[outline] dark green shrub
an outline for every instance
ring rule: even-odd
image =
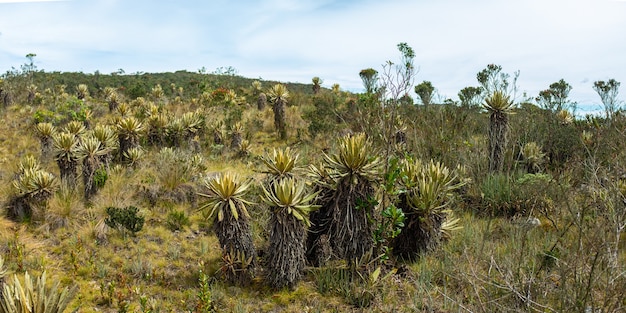
[[[313,107],[304,112],[304,118],[309,122],[308,131],[314,139],[319,134],[327,134],[335,131],[338,125],[337,117],[338,115],[336,111],[338,106],[338,100],[333,94],[322,94],[324,95],[319,95],[313,98]]]
[[[139,231],[143,228],[144,220],[143,216],[138,215],[138,208],[131,206],[123,208],[111,207],[107,207],[106,211],[108,216],[105,220],[106,225],[112,228],[121,229],[119,230],[125,229],[131,232],[133,236]]]
[[[108,178],[108,174],[105,168],[101,167],[95,171],[93,178],[95,186],[99,189],[103,188]]]

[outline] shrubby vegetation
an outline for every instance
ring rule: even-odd
[[[214,312],[301,311],[446,312],[624,311],[626,240],[625,116],[618,99],[619,81],[597,81],[592,86],[606,107],[605,116],[574,116],[575,102],[568,98],[571,85],[560,79],[534,98],[518,104],[516,97],[518,71],[510,75],[499,65],[489,64],[459,94],[460,102],[437,103],[436,88],[427,79],[415,85],[414,52],[407,44],[399,44],[400,61],[387,63],[379,70],[368,68],[359,73],[366,91],[360,95],[342,91],[339,86],[324,88],[322,79],[314,76],[308,85],[255,80],[237,76],[232,68],[215,72],[137,73],[47,73],[28,63],[3,75],[0,84],[1,111],[0,148],[3,214],[0,218],[0,295],[3,313],[28,294],[54,299],[55,310],[160,312],[173,311]],[[46,277],[59,283],[52,288],[45,284]],[[417,105],[410,95],[414,91],[420,99]]]

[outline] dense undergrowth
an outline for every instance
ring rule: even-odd
[[[271,97],[267,106],[259,104],[273,83],[253,83],[234,77],[175,76],[137,75],[118,81],[105,75],[81,90],[73,75],[39,73],[30,80],[37,88],[19,85],[21,76],[3,82],[13,97],[2,109],[3,122],[0,126],[0,175],[4,213],[0,220],[0,252],[9,274],[37,276],[46,271],[49,281],[78,288],[68,308],[82,312],[345,312],[356,311],[381,312],[620,312],[626,308],[625,241],[626,214],[625,137],[626,118],[619,112],[607,118],[593,116],[575,118],[527,103],[513,105],[500,170],[490,170],[490,116],[477,106],[449,104],[414,105],[405,100],[383,106],[375,93],[351,94],[337,90],[288,88],[284,113],[285,134],[276,131]],[[309,261],[299,274],[287,271],[290,281],[282,284],[266,263],[281,245],[272,242],[272,225],[277,219],[294,226],[305,219],[290,220],[268,196],[284,176],[307,183],[306,192],[316,192],[311,221],[321,247],[330,249],[313,264]],[[243,256],[223,250],[215,232],[235,224],[213,225],[222,221],[199,209],[212,194],[206,181],[224,172],[233,173],[246,182],[245,207],[224,205],[225,214],[246,215],[256,256]],[[58,138],[47,148],[44,134],[35,128],[38,123],[50,123],[56,132],[69,131],[71,121],[78,121],[85,129],[75,129],[77,141],[65,153]],[[394,255],[394,241],[405,228],[425,230],[414,240],[429,240],[408,255]],[[87,132],[109,127],[112,135],[92,154],[86,154]],[[335,215],[347,221],[362,213],[365,218],[359,231],[345,230],[341,224],[314,228]],[[360,132],[368,143],[357,164],[344,161],[342,151],[353,151]],[[74,167],[76,177],[73,182],[62,181],[61,159],[71,161],[78,148],[83,150]],[[297,154],[295,167],[281,172],[276,152],[288,147]],[[427,183],[439,176],[450,175],[446,187],[429,203]],[[53,180],[43,189],[32,178],[43,172],[52,174]],[[355,246],[331,241],[344,235],[360,242]],[[231,278],[250,269],[251,274],[246,282]],[[356,213],[348,217],[333,212],[348,207]],[[293,211],[309,215],[303,203]],[[160,88],[146,79],[162,79]],[[304,241],[284,245],[301,248]],[[303,262],[304,254],[293,257]]]

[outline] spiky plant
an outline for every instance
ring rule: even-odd
[[[76,286],[69,288],[61,288],[58,280],[50,289],[46,284],[46,271],[42,275],[34,279],[26,272],[24,276],[24,282],[23,286],[17,275],[13,275],[13,280],[8,284],[4,284],[2,292],[3,297],[0,301],[0,313],[63,313],[74,297],[77,290]]]
[[[65,132],[71,134],[75,136],[79,136],[85,133],[86,132],[86,128],[84,124],[82,122],[78,121],[69,121],[65,126],[63,130]]]
[[[253,95],[257,95],[262,92],[262,84],[260,81],[256,80],[251,83],[251,90]]]
[[[250,141],[246,139],[242,140],[240,147],[237,153],[238,156],[240,157],[244,157],[248,156],[251,152],[251,148]]]
[[[168,124],[166,128],[166,132],[168,141],[172,146],[176,147],[180,147],[183,139],[185,128],[182,121],[180,117],[175,117],[177,118],[170,119]]]
[[[5,278],[7,273],[7,269],[4,266],[4,260],[1,254],[0,256],[0,303],[3,302],[4,302],[4,294]],[[1,305],[0,305],[1,308],[3,306]]]
[[[125,155],[132,148],[136,148],[139,144],[139,140],[140,136],[144,129],[143,124],[137,119],[131,116],[131,117],[124,118],[119,121],[116,126],[119,144],[119,154],[120,160],[124,162],[128,161]]]
[[[145,153],[144,150],[139,146],[128,149],[124,154],[124,159],[127,165],[128,166],[132,168],[137,168],[138,165],[141,160],[144,156]]]
[[[161,85],[159,84],[158,84],[151,88],[151,95],[154,100],[159,100],[164,97],[164,92]]]
[[[113,154],[118,148],[118,138],[114,128],[110,126],[106,125],[97,125],[93,128],[92,133],[93,137],[99,140],[103,149],[107,152],[100,156],[100,160],[103,165],[108,168]]]
[[[42,158],[48,158],[50,154],[52,146],[52,137],[56,131],[55,127],[50,123],[38,123],[34,128],[36,136],[39,138],[41,147],[41,154]]]
[[[186,142],[190,143],[194,137],[202,134],[205,128],[205,120],[202,114],[198,110],[193,112],[187,112],[183,114],[180,118],[180,122],[182,126],[182,139]]]
[[[101,156],[108,154],[108,149],[102,145],[101,141],[93,136],[87,136],[81,140],[77,148],[77,156],[79,160],[82,160],[82,172],[84,187],[84,197],[87,202],[97,193],[97,184],[94,178],[95,172],[101,168]]]
[[[264,195],[263,199],[265,203],[269,205],[273,213],[270,222],[271,228],[267,264],[268,269],[266,277],[269,285],[275,289],[281,289],[287,287],[291,289],[296,285],[300,278],[306,262],[305,253],[306,227],[310,226],[308,214],[317,207],[310,203],[316,195],[307,192],[304,183],[296,181],[290,178],[286,178],[275,183],[269,189],[263,188]]]
[[[289,97],[289,93],[287,89],[284,85],[280,84],[276,84],[268,91],[268,95],[273,105],[274,119],[274,124],[277,131],[281,139],[287,139],[286,120],[286,104]]]
[[[55,178],[52,174],[40,169],[38,162],[31,157],[25,157],[20,164],[16,179],[12,182],[14,194],[9,201],[7,213],[8,217],[20,221],[27,220],[32,216],[34,208],[42,208],[46,206],[47,202],[54,193],[57,187],[57,183]]]
[[[437,247],[442,237],[442,226],[446,220],[446,210],[451,204],[453,191],[465,184],[457,178],[456,173],[440,163],[432,161],[425,163],[410,160],[403,163],[402,174],[402,188],[404,192],[401,196],[398,205],[403,211],[405,215],[405,226],[392,243],[394,254],[404,259],[415,260],[425,253]]]
[[[115,89],[111,87],[106,87],[104,90],[105,100],[108,104],[109,112],[113,112],[113,111],[117,110],[118,106],[120,102],[120,98],[119,95]]]
[[[313,92],[314,94],[318,94],[321,88],[322,80],[318,77],[317,76],[312,78],[312,82],[313,86],[312,85]]]
[[[534,174],[539,172],[545,160],[545,155],[542,151],[541,147],[535,142],[527,142],[522,148],[522,156],[528,172]]]
[[[230,148],[234,150],[239,150],[241,147],[241,143],[243,139],[242,135],[243,137],[244,128],[243,126],[239,121],[232,126],[231,131],[231,144]]]
[[[495,91],[492,95],[485,99],[483,106],[490,114],[490,124],[488,140],[489,140],[489,171],[501,171],[503,167],[504,155],[508,139],[508,120],[509,116],[512,112],[513,107],[513,103],[508,95],[501,91]]]
[[[129,104],[125,102],[122,102],[117,105],[115,109],[118,114],[122,117],[124,118],[131,114],[131,108]]]
[[[166,138],[168,133],[168,126],[171,122],[168,114],[164,113],[157,113],[159,114],[154,114],[149,117],[148,122],[147,138],[148,142],[152,145],[161,146],[166,142]]]
[[[333,208],[333,198],[335,190],[335,182],[332,177],[333,176],[329,169],[322,164],[318,165],[311,164],[308,168],[307,175],[313,186],[313,193],[317,195],[313,201],[320,208],[310,213],[310,217],[311,225],[310,225],[306,243],[307,251],[306,255],[309,263],[314,266],[322,266],[331,258],[332,254],[331,248],[328,239],[332,218]]]
[[[592,132],[585,130],[583,130],[581,134],[581,139],[583,143],[585,146],[590,147],[594,142],[594,137]]]
[[[89,93],[88,86],[85,84],[80,84],[76,86],[77,98],[81,100],[83,100],[89,97]]]
[[[259,93],[259,95],[257,97],[257,109],[260,111],[266,110],[265,109],[267,102],[267,97],[265,93]]]
[[[224,254],[231,254],[232,259],[239,255],[243,255],[242,260],[253,259],[250,263],[236,271],[231,275],[225,278],[230,281],[243,284],[248,283],[253,276],[253,272],[255,263],[256,252],[253,244],[250,223],[250,216],[246,206],[252,204],[245,197],[251,183],[242,181],[236,174],[229,172],[225,172],[204,181],[204,185],[208,189],[208,193],[199,193],[200,196],[208,199],[198,209],[204,212],[205,217],[213,222],[213,227],[221,247]]]
[[[325,155],[325,159],[332,172],[336,185],[332,206],[332,219],[330,229],[330,241],[333,245],[332,250],[351,264],[373,250],[373,239],[372,234],[374,223],[372,216],[374,208],[372,204],[375,202],[375,183],[378,179],[380,172],[381,160],[372,154],[373,150],[370,143],[363,133],[348,135],[340,139],[339,151],[329,156]]]
[[[223,125],[221,122],[217,122],[212,126],[213,132],[213,143],[216,145],[220,145],[224,144],[225,133]]]
[[[268,174],[269,186],[280,180],[293,177],[293,171],[295,168],[299,155],[288,147],[281,149],[274,149],[271,155],[267,154],[261,158],[266,167],[264,173]]]
[[[76,183],[78,159],[76,154],[76,150],[78,145],[78,141],[76,136],[65,132],[54,134],[53,138],[54,156],[60,171],[61,182],[74,189]]]
[[[35,99],[35,95],[36,97],[38,87],[36,85],[32,84],[30,84],[27,88],[28,93],[27,100],[28,103],[32,103]]]
[[[556,114],[559,121],[562,125],[567,125],[571,124],[574,120],[573,114],[568,111],[569,110],[562,109],[564,110],[561,110]]]

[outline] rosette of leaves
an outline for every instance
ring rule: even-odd
[[[176,117],[169,120],[166,129],[166,134],[169,142],[172,146],[176,147],[180,147],[182,143],[184,135],[185,129],[183,122],[180,117]]]
[[[241,255],[245,256],[241,260],[252,258],[252,262],[242,262],[238,271],[233,271],[231,275],[227,275],[226,279],[231,282],[243,284],[248,283],[253,276],[256,253],[253,243],[250,222],[250,216],[246,206],[253,204],[244,198],[251,185],[251,181],[243,182],[236,173],[224,172],[203,181],[208,193],[199,193],[200,196],[208,199],[199,208],[207,219],[213,222],[213,227],[224,254],[233,254],[231,260]]]
[[[415,260],[425,253],[437,247],[442,237],[442,226],[445,222],[448,215],[446,211],[452,202],[453,198],[453,191],[464,185],[466,181],[460,181],[455,172],[438,162],[431,161],[427,163],[409,160],[403,165],[402,174],[402,184],[404,188],[398,205],[403,211],[405,215],[404,227],[398,236],[393,240],[393,251],[397,256],[409,260]]]
[[[131,148],[125,153],[124,152],[124,157],[126,165],[131,168],[136,169],[140,162],[143,158],[145,154],[144,150],[139,146]]]
[[[287,89],[283,84],[277,84],[270,88],[267,94],[271,103],[273,104],[274,120],[274,124],[277,131],[281,139],[286,139],[287,135],[286,126],[286,107],[287,101],[289,97],[289,93]]]
[[[541,167],[545,160],[545,155],[542,151],[541,147],[535,142],[529,142],[523,145],[521,153],[527,169],[528,173],[534,174],[541,171]]]
[[[165,113],[152,114],[148,119],[148,142],[152,145],[158,146],[163,145],[166,141],[167,136],[168,132],[167,131],[170,120],[169,116]]]
[[[97,181],[94,179],[96,172],[102,167],[101,158],[109,152],[108,148],[103,146],[100,140],[99,140],[93,136],[87,136],[80,141],[77,148],[76,153],[79,160],[82,160],[82,172],[84,188],[84,197],[88,202],[96,193],[98,188]]]
[[[116,110],[120,102],[120,97],[114,87],[105,87],[104,92],[105,100],[108,104],[109,112],[112,112]]]
[[[107,152],[99,157],[102,164],[108,167],[112,158],[113,153],[118,149],[118,140],[117,136],[113,127],[106,125],[96,125],[92,131],[92,135],[100,142],[103,149]]]
[[[183,137],[185,140],[189,140],[193,138],[197,135],[200,135],[204,129],[206,125],[205,120],[200,112],[196,111],[192,112],[187,112],[183,114],[180,118],[184,129],[183,133]]]
[[[559,121],[562,125],[567,125],[571,124],[574,120],[574,118],[572,114],[567,110],[563,109],[559,111],[558,111],[556,115]]]
[[[33,156],[28,156],[21,160],[16,178],[12,183],[14,195],[10,197],[7,213],[8,217],[20,221],[26,220],[30,218],[35,208],[45,207],[48,201],[52,196],[58,187],[56,179],[52,174],[40,169],[39,163]]]
[[[64,132],[71,134],[75,136],[79,136],[85,133],[86,132],[86,128],[84,124],[82,122],[78,121],[69,121],[64,128]]]
[[[251,152],[251,144],[249,140],[245,139],[243,140],[242,141],[239,150],[237,151],[237,155],[240,157],[244,157],[248,156]]]
[[[41,149],[41,156],[44,158],[48,158],[50,154],[52,146],[52,136],[56,133],[56,128],[50,123],[43,122],[35,125],[34,129],[36,135],[40,141]]]
[[[137,147],[139,144],[139,139],[144,129],[143,125],[140,121],[135,118],[131,116],[131,117],[124,118],[119,121],[116,126],[119,144],[119,154],[122,161],[128,161],[124,155],[128,152],[129,149]]]
[[[89,97],[89,90],[87,85],[85,84],[80,84],[76,86],[77,99],[83,100]]]
[[[501,91],[495,91],[492,95],[486,98],[483,107],[487,110],[490,115],[489,142],[489,167],[490,171],[501,171],[503,167],[503,158],[508,139],[508,116],[512,113],[513,103],[508,95]]]
[[[280,180],[293,177],[293,172],[296,166],[296,162],[298,161],[299,155],[288,147],[281,149],[273,149],[272,153],[261,157],[261,159],[266,168],[263,172],[269,175],[269,184],[271,185]]]
[[[241,147],[241,145],[243,138],[244,127],[243,126],[239,121],[232,126],[231,131],[231,149],[235,150],[239,150]]]
[[[213,132],[213,143],[216,145],[223,145],[224,143],[225,134],[223,123],[220,121],[216,123],[211,127]]]
[[[325,160],[332,173],[336,186],[333,198],[332,209],[332,219],[330,227],[330,241],[334,252],[351,264],[371,251],[373,247],[373,239],[372,235],[374,223],[371,217],[374,209],[375,197],[375,183],[379,178],[381,167],[381,160],[372,154],[373,148],[363,133],[348,135],[340,139],[339,150],[336,154],[325,155]]]
[[[61,182],[72,188],[76,186],[78,159],[77,154],[78,140],[76,136],[66,132],[58,133],[53,136],[53,142],[54,156],[60,171]]]
[[[63,313],[74,297],[77,290],[76,286],[69,288],[60,288],[58,280],[52,287],[46,286],[46,271],[42,275],[34,279],[27,272],[24,276],[23,284],[16,274],[13,276],[13,280],[8,283],[0,284],[0,296],[0,313],[26,312],[35,313]]]
[[[4,267],[4,260],[2,256],[0,254],[0,299],[3,299],[3,291],[5,283],[5,279],[7,271],[6,267]]]
[[[281,289],[285,287],[293,288],[300,278],[306,262],[305,253],[306,227],[311,226],[307,215],[318,206],[311,204],[316,195],[307,192],[304,183],[299,183],[291,178],[286,178],[276,182],[267,189],[263,186],[264,202],[269,205],[272,212],[270,223],[271,228],[267,263],[268,269],[266,278],[270,286],[275,289]]]

